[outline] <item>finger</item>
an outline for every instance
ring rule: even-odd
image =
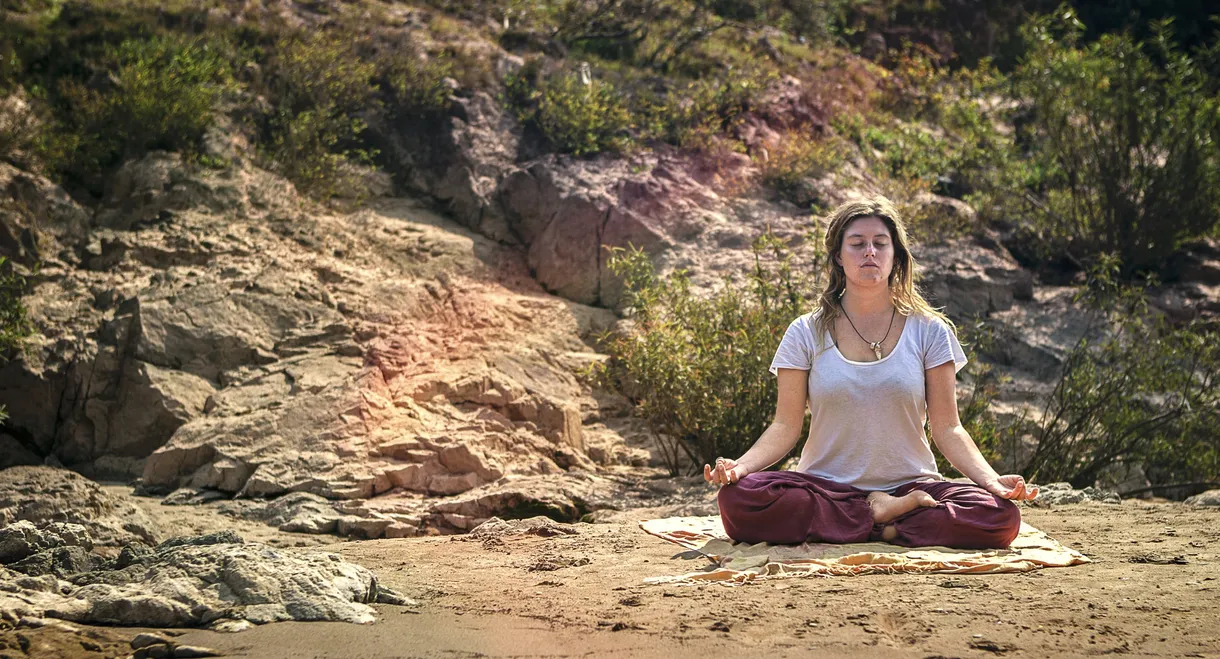
[[[1020,480],[1018,480],[1012,490],[1010,498],[1019,500],[1023,498],[1025,493],[1024,482]]]
[[[714,474],[715,474],[716,482],[721,485],[723,485],[727,483],[723,462],[718,462]]]
[[[737,476],[736,469],[735,467],[728,469],[727,474],[729,484],[732,484],[738,481],[739,479]]]
[[[1038,486],[1033,486],[1027,491],[1026,495],[1025,500],[1033,500],[1038,496],[1039,490]]]
[[[704,465],[703,473],[705,480],[711,482],[712,480],[711,467],[707,464]]]

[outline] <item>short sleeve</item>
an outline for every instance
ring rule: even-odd
[[[805,370],[810,370],[812,366],[813,350],[812,342],[811,319],[810,315],[806,314],[799,317],[790,323],[778,348],[769,369],[772,374],[778,375],[778,368],[787,368]]]
[[[925,370],[931,369],[951,361],[955,363],[955,373],[961,370],[967,363],[967,359],[959,341],[950,326],[939,318],[931,318],[924,333],[924,362]]]

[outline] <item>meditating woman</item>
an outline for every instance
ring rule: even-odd
[[[878,197],[844,204],[833,212],[826,235],[828,283],[814,312],[796,318],[787,329],[769,370],[778,375],[778,402],[774,421],[746,453],[736,460],[721,458],[703,468],[706,480],[722,486],[718,500],[725,529],[735,541],[797,544],[805,541],[843,543],[881,540],[904,546],[938,545],[965,548],[1006,548],[1018,534],[1022,515],[1011,500],[1031,500],[1038,493],[1018,475],[1000,475],[988,464],[958,418],[954,377],[967,361],[950,322],[924,299],[913,283],[914,265],[902,219],[888,200]],[[807,403],[812,417],[808,436],[795,471],[761,471],[786,456],[799,439]],[[939,472],[924,430],[925,418],[937,446],[954,467],[978,485],[946,482]]]

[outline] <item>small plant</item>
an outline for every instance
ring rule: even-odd
[[[151,149],[160,149],[193,152],[213,118],[213,107],[229,81],[229,64],[214,45],[202,40],[171,36],[160,36],[147,39],[125,41],[106,52],[103,59],[109,68],[113,85],[98,91],[72,79],[62,80],[59,92],[70,110],[58,126],[48,126],[48,131],[65,131],[62,137],[46,136],[43,151],[53,169],[75,180],[96,186],[101,173],[124,159]]]
[[[1214,430],[1220,419],[1220,334],[1196,322],[1178,328],[1148,310],[1143,287],[1119,283],[1120,262],[1112,255],[1104,255],[1089,272],[1089,283],[1078,299],[1094,310],[1096,323],[1105,323],[1112,330],[1102,340],[1081,339],[1066,358],[1060,378],[1048,399],[1036,432],[1037,447],[1023,471],[1028,478],[1043,481],[1069,481],[1076,487],[1092,486],[1104,469],[1114,463],[1143,464],[1150,474],[1159,474],[1160,484],[1215,480],[1220,477],[1220,443]]]
[[[643,250],[617,250],[609,265],[614,273],[625,280],[624,309],[634,325],[628,332],[602,337],[611,359],[595,367],[598,380],[623,392],[636,405],[635,412],[647,422],[663,452],[663,457],[671,473],[715,460],[716,456],[740,455],[756,440],[773,418],[776,394],[776,380],[767,369],[787,325],[808,308],[817,282],[794,274],[791,255],[784,242],[767,233],[754,243],[755,267],[744,284],[726,283],[708,298],[692,290],[689,276],[680,270],[664,280],[658,276]],[[808,267],[817,273],[821,254]]]
[[[782,192],[790,191],[807,179],[819,177],[837,170],[845,154],[842,145],[834,139],[816,139],[805,133],[792,132],[784,136],[760,166],[761,182]]]
[[[25,279],[14,272],[11,264],[5,257],[0,257],[0,362],[7,360],[8,353],[15,348],[20,348],[34,330],[28,316],[28,311],[21,300],[25,287]],[[4,406],[0,404],[0,423],[7,419],[7,413]]]
[[[710,77],[691,82],[679,90],[668,92],[660,101],[645,101],[643,111],[649,136],[685,148],[705,148],[718,138],[732,131],[745,113],[757,103],[757,98],[775,79],[775,72],[751,69],[747,71],[738,69],[717,77]]]
[[[1000,426],[991,408],[998,393],[998,388],[1008,377],[997,374],[991,365],[981,361],[980,356],[992,348],[996,339],[994,329],[980,321],[958,324],[957,328],[963,346],[970,354],[970,359],[964,370],[966,378],[970,380],[970,392],[958,398],[959,419],[985,458],[993,465],[1002,457],[1002,451],[1011,445],[1017,432],[1021,427],[1020,423],[1005,427]],[[933,445],[939,472],[950,477],[962,476]]]
[[[304,190],[322,197],[331,196],[340,185],[356,185],[344,175],[346,162],[368,162],[374,154],[363,148],[361,138],[366,125],[360,114],[376,109],[374,78],[376,71],[374,64],[359,57],[353,39],[338,33],[319,32],[293,36],[273,54],[270,64],[270,91],[276,107],[268,125],[269,141],[268,155],[277,168]]]
[[[452,64],[445,59],[437,58],[423,60],[411,52],[391,58],[384,66],[380,75],[390,90],[390,112],[401,117],[424,117],[441,113],[448,107],[451,90],[445,79],[452,73]]]
[[[558,151],[579,156],[603,152],[624,152],[631,143],[631,116],[623,99],[610,82],[598,80],[583,81],[575,74],[553,76],[542,83],[536,96],[537,104],[532,116],[533,121]]]

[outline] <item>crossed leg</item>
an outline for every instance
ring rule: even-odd
[[[779,471],[750,474],[734,485],[721,487],[718,500],[725,529],[733,539],[749,543],[798,544],[805,541],[843,543],[883,540],[905,546],[937,545],[964,548],[1006,548],[1020,531],[1020,511],[1014,503],[995,496],[978,486],[937,481],[910,483],[899,488],[891,495],[869,492],[799,472]]]

